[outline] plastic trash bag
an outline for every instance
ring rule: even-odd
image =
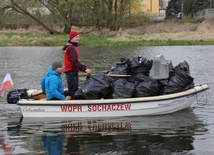
[[[121,74],[128,75],[129,73],[128,69],[129,59],[125,58],[121,58],[121,61],[119,62],[114,63],[111,68],[109,72],[107,73],[112,74]]]
[[[162,94],[167,94],[179,92],[189,89],[194,87],[194,79],[190,74],[189,64],[185,61],[181,63],[180,63],[176,66],[173,68],[173,72],[170,75],[167,85],[163,87]]]
[[[154,96],[159,95],[159,92],[160,86],[157,80],[151,79],[152,80],[147,80],[142,82],[138,82],[140,83],[136,86],[135,95],[133,96],[137,97],[141,97]]]
[[[89,75],[86,79],[86,80],[80,89],[75,94],[75,98],[78,99],[99,99],[104,98],[111,92],[111,88],[110,86],[108,77],[103,73],[101,72],[98,73],[94,75],[90,76]]]
[[[131,59],[129,65],[129,70],[134,73],[134,72],[149,73],[149,69],[150,70],[152,66],[153,60],[150,60],[148,59],[144,56],[138,55],[140,56],[136,56]]]
[[[151,80],[151,79],[148,75],[147,73],[139,73],[135,72],[137,73],[133,73],[129,79],[128,77],[128,81],[137,82],[135,81],[141,82]]]
[[[114,99],[125,98],[129,98],[133,97],[135,90],[135,84],[131,82],[128,82],[126,78],[123,78],[116,80],[113,86],[113,93],[112,95]]]

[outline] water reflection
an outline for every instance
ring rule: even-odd
[[[27,132],[27,133],[35,135],[41,135],[42,139],[38,139],[33,143],[42,143],[43,149],[51,154],[53,152],[59,155],[61,151],[65,154],[85,154],[89,155],[100,154],[140,154],[138,155],[147,154],[168,154],[188,151],[194,149],[193,144],[195,132],[200,131],[200,135],[207,131],[204,125],[191,110],[184,110],[170,115],[147,117],[130,117],[101,119],[99,118],[74,118],[76,119],[66,118],[39,119],[27,118],[21,119],[16,123],[11,124],[18,124],[15,126],[8,125],[15,131],[21,135]]]
[[[44,131],[42,137],[42,143],[44,148],[48,153],[50,155],[61,155],[63,150],[63,144],[65,139],[65,135],[64,132],[46,131],[48,132]]]
[[[0,134],[0,150],[3,150],[1,151],[0,152],[1,153],[3,151],[5,155],[12,155],[13,148],[9,143],[8,145],[6,141],[5,143],[5,140],[4,135]]]

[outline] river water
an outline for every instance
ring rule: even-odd
[[[51,119],[46,118],[38,119],[22,119],[21,111],[17,105],[6,103],[6,95],[0,99],[0,154],[4,155],[9,154],[36,154],[51,154],[55,155],[59,154],[104,155],[157,155],[185,154],[192,155],[214,155],[214,99],[213,95],[214,87],[214,69],[213,65],[214,51],[214,46],[173,46],[151,47],[88,47],[80,46],[79,48],[82,62],[88,66],[94,73],[110,69],[113,63],[119,62],[120,58],[130,58],[137,55],[144,55],[149,59],[153,59],[155,55],[164,55],[167,60],[171,60],[174,66],[181,62],[185,61],[189,62],[191,74],[196,84],[203,83],[208,84],[210,88],[192,109],[185,110],[168,115],[147,117],[133,117],[80,119],[76,118],[70,119],[55,118]],[[0,47],[0,81],[2,81],[6,73],[10,73],[15,88],[40,89],[40,81],[50,67],[53,61],[63,61],[63,55],[61,47]],[[65,75],[61,75],[65,86]],[[83,83],[85,78],[81,77],[80,82]],[[206,103],[204,106],[199,103]]]

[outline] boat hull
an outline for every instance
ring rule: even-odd
[[[193,105],[201,96],[208,87],[207,85],[199,85],[201,86],[196,86],[192,89],[182,92],[168,95],[164,95],[153,97],[132,98],[128,99],[112,99],[90,100],[82,100],[60,101],[32,100],[20,100],[18,104],[20,107],[24,118],[25,117],[110,117],[133,116],[146,116],[167,114],[175,112],[184,109],[193,107]]]

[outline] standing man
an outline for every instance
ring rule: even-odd
[[[64,88],[62,82],[62,80],[60,76],[63,72],[64,68],[62,64],[62,63],[56,61],[52,63],[52,67],[49,69],[47,75],[42,78],[41,83],[41,87],[43,92],[46,93],[46,100],[70,100],[71,98],[71,96],[65,96],[64,93]]]
[[[67,43],[63,48],[64,52],[64,67],[65,65],[64,71],[66,75],[67,84],[68,86],[68,90],[71,96],[74,96],[75,93],[78,89],[79,81],[78,76],[78,72],[81,71],[86,73],[91,74],[91,70],[89,69],[84,65],[80,63],[80,57],[79,52],[77,48],[80,38],[80,37],[77,31],[72,31],[69,33],[69,37],[70,39]]]

